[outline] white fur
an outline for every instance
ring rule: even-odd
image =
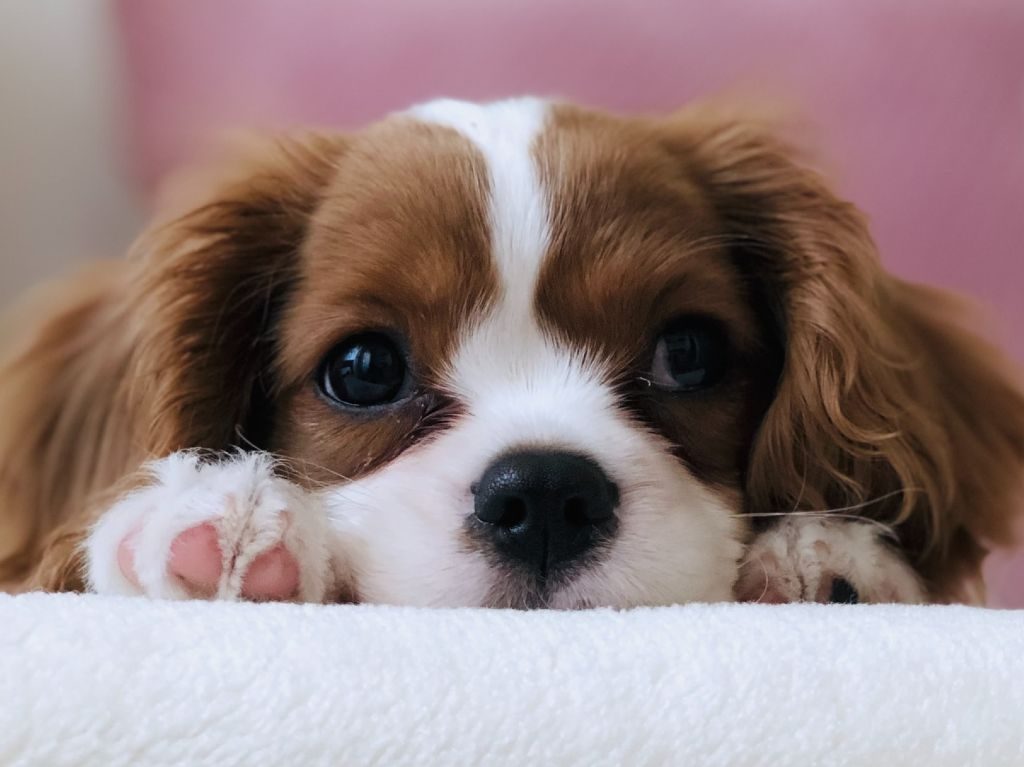
[[[491,255],[500,273],[504,298],[501,305],[503,313],[515,315],[511,319],[530,323],[532,302],[537,277],[549,244],[548,204],[539,181],[531,151],[547,120],[549,108],[545,101],[532,98],[522,98],[481,105],[451,100],[441,100],[414,107],[409,113],[418,119],[452,128],[468,138],[485,159],[489,172]]]
[[[167,571],[173,541],[186,530],[208,522],[217,528],[223,569],[216,597],[229,600],[239,596],[245,571],[257,555],[282,542],[300,563],[299,601],[321,602],[336,580],[331,566],[330,535],[323,512],[318,508],[313,497],[274,475],[272,459],[263,454],[241,455],[217,462],[203,462],[196,453],[182,452],[151,464],[152,483],[124,497],[100,519],[86,542],[87,576],[92,589],[100,593],[130,595],[137,594],[178,600],[191,597],[182,582]],[[119,567],[117,553],[121,541],[136,530],[133,562],[139,583],[138,588],[126,578]]]
[[[432,443],[413,450],[374,475],[336,489],[327,498],[333,518],[345,534],[361,597],[370,602],[428,605],[481,605],[495,578],[483,556],[460,543],[464,520],[474,512],[470,487],[494,458],[511,447],[535,445],[586,451],[600,462],[622,489],[619,529],[607,561],[552,597],[550,606],[666,604],[675,602],[729,600],[740,551],[736,522],[724,504],[693,478],[669,455],[668,446],[618,415],[606,386],[584,379],[572,365],[562,369],[533,367],[534,377],[493,387],[489,396],[474,399],[470,415]]]
[[[845,579],[857,590],[861,601],[875,603],[921,603],[926,600],[923,588],[914,571],[888,546],[881,541],[879,528],[869,522],[792,515],[785,518],[754,541],[745,557],[739,587],[741,597],[755,602],[770,594],[772,599],[789,602],[819,601],[826,596],[834,579]]]

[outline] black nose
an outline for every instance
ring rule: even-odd
[[[476,518],[485,525],[497,549],[507,556],[525,564],[543,576],[551,569],[575,560],[601,540],[609,538],[614,529],[618,490],[595,462],[583,456],[560,452],[520,452],[500,458],[487,469],[474,489]]]

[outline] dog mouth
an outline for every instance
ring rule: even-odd
[[[586,609],[599,606],[585,599],[571,598],[567,592],[570,585],[580,573],[581,567],[561,567],[540,572],[531,572],[515,567],[503,566],[496,575],[494,582],[485,599],[483,606],[496,609],[529,610],[555,609],[564,610]]]
[[[556,559],[543,554],[534,561],[525,561],[506,556],[495,546],[492,538],[474,519],[464,527],[464,540],[471,551],[483,555],[491,575],[491,584],[481,606],[490,608],[522,610],[551,609],[583,609],[599,606],[578,594],[579,589],[572,586],[582,575],[601,567],[612,546],[611,535],[595,536],[596,542],[586,552],[572,560]]]

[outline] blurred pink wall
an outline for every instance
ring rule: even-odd
[[[727,89],[777,98],[800,109],[818,129],[818,148],[845,193],[869,213],[884,260],[901,275],[962,290],[992,308],[992,334],[1024,361],[1024,303],[1020,298],[1024,280],[1024,3],[1015,1],[865,0],[855,3],[821,3],[808,0],[704,1],[639,0],[615,3],[592,0],[451,0],[357,3],[242,0],[190,3],[173,0],[118,0],[132,108],[135,163],[141,178],[149,185],[224,129],[300,125],[356,126],[409,104],[442,95],[481,100],[529,92],[622,110],[665,110]],[[1024,606],[1024,564],[994,557],[990,573],[994,604]]]

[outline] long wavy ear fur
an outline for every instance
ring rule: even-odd
[[[967,329],[962,304],[944,292],[900,281],[883,269],[861,212],[835,195],[819,175],[807,167],[771,126],[712,108],[691,110],[674,119],[672,143],[712,198],[723,225],[735,243],[735,262],[764,287],[786,353],[778,388],[752,449],[747,486],[750,512],[842,509],[892,525],[902,548],[926,580],[935,600],[978,598],[979,566],[987,545],[1010,543],[1024,471],[1024,397],[1017,374],[998,351]]]
[[[123,265],[101,264],[67,282],[36,294],[5,321],[14,340],[0,359],[0,589],[20,585],[38,559],[46,535],[95,487],[115,481],[138,446],[133,441],[131,405],[121,396],[132,330],[122,299],[126,283]]]
[[[136,310],[141,337],[132,363],[135,379],[144,389],[149,451],[158,455],[189,447],[221,448],[236,444],[260,445],[270,416],[263,396],[273,388],[270,359],[274,348],[277,314],[300,277],[298,253],[305,239],[307,227],[336,168],[342,145],[341,138],[311,136],[258,149],[247,163],[233,167],[231,179],[216,185],[208,199],[167,225],[156,228],[135,248],[140,267],[132,289],[139,298]]]
[[[336,170],[343,139],[307,136],[260,144],[212,172],[207,170],[176,186],[178,215],[152,228],[138,240],[127,262],[111,263],[70,281],[30,312],[36,319],[0,363],[0,585],[78,589],[77,544],[91,519],[88,512],[96,497],[145,461],[184,448],[224,449],[236,444],[260,443],[264,419],[254,417],[254,406],[273,384],[268,378],[276,312],[298,278],[297,255],[324,188]]]

